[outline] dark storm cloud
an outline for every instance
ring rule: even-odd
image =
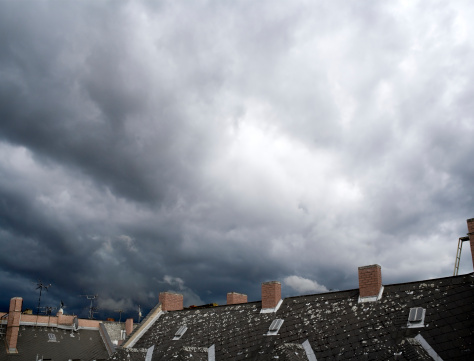
[[[0,206],[0,281],[4,288],[0,301],[4,306],[12,296],[24,296],[30,308],[36,306],[35,281],[53,282],[43,302],[53,305],[63,299],[71,312],[84,312],[87,301],[77,295],[99,293],[102,312],[154,306],[160,291],[172,289],[184,293],[186,304],[216,301],[223,304],[227,291],[247,292],[251,300],[259,299],[259,282],[274,279],[283,281],[285,295],[357,287],[357,266],[380,262],[386,283],[449,275],[451,271],[456,238],[466,233],[465,219],[474,216],[473,197],[474,172],[469,160],[474,151],[472,108],[473,82],[472,7],[462,2],[431,4],[429,12],[422,3],[318,3],[233,2],[83,3],[43,2],[30,3],[4,2],[0,5]],[[462,271],[472,270],[469,258],[463,256]]]

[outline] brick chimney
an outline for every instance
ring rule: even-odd
[[[162,311],[169,311],[182,310],[183,308],[183,295],[181,294],[176,293],[172,292],[161,292],[159,295],[159,301],[162,305]]]
[[[277,281],[271,281],[269,282],[262,283],[262,309],[268,309],[275,308],[278,304],[281,299],[281,283]]]
[[[473,268],[474,266],[474,218],[470,218],[472,219],[467,219],[468,235],[470,240],[471,256],[472,254]]]
[[[125,327],[126,335],[129,336],[133,330],[133,318],[128,318],[125,323]]]
[[[379,293],[382,286],[381,267],[380,265],[374,264],[375,265],[363,266],[358,268],[359,283],[359,292],[361,298],[366,297],[377,297]]]
[[[21,297],[15,297],[11,299],[9,311],[8,316],[6,336],[7,353],[11,354],[18,353],[17,347],[17,343],[19,330],[21,313],[22,305],[22,301],[23,301]]]
[[[227,293],[227,305],[246,303],[247,303],[247,295],[234,292],[229,292],[231,293]]]

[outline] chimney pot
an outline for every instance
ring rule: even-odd
[[[231,293],[227,293],[227,305],[246,303],[247,303],[247,295],[234,292],[229,292]]]
[[[6,341],[7,347],[7,353],[11,354],[18,353],[17,346],[18,335],[19,331],[20,321],[21,314],[22,302],[23,301],[21,297],[15,297],[11,299],[7,323]]]
[[[169,311],[182,310],[183,308],[183,295],[181,294],[176,293],[172,292],[161,292],[159,295],[159,301],[162,305],[162,310],[165,311]]]
[[[128,318],[125,323],[125,327],[126,335],[129,336],[133,330],[133,318]]]
[[[267,309],[276,307],[281,299],[281,283],[277,281],[272,281],[268,282],[262,283],[262,309]]]
[[[359,285],[359,289],[360,297],[373,297],[378,295],[382,286],[381,266],[377,264],[373,265],[358,267]]]

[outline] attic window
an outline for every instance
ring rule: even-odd
[[[182,325],[184,326],[181,326],[175,334],[174,338],[172,339],[174,340],[178,340],[183,336],[187,329],[186,325]]]
[[[274,320],[273,320],[269,328],[269,330],[267,333],[267,335],[277,335],[279,330],[282,325],[284,321],[283,319],[276,319]]]
[[[426,310],[421,307],[417,307],[415,308],[411,308],[410,311],[407,324],[408,328],[413,328],[424,327],[424,321]]]
[[[48,342],[57,342],[56,337],[57,336],[53,333],[48,333],[48,340],[49,338]]]

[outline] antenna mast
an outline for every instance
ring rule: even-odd
[[[122,309],[117,309],[119,310],[114,310],[114,311],[119,313],[119,322],[121,322],[121,318],[123,311]]]
[[[140,305],[138,307],[138,323],[140,323],[142,317],[142,313]]]
[[[79,297],[86,297],[86,299],[90,300],[89,313],[89,319],[94,319],[94,313],[97,313],[98,308],[93,306],[93,301],[98,298],[98,294],[94,294],[96,295],[79,295]]]
[[[38,302],[37,311],[37,315],[39,315],[40,305],[42,293],[42,290],[45,289],[47,291],[51,284],[47,285],[43,284],[40,279],[38,281],[36,289],[40,289],[40,292]]]

